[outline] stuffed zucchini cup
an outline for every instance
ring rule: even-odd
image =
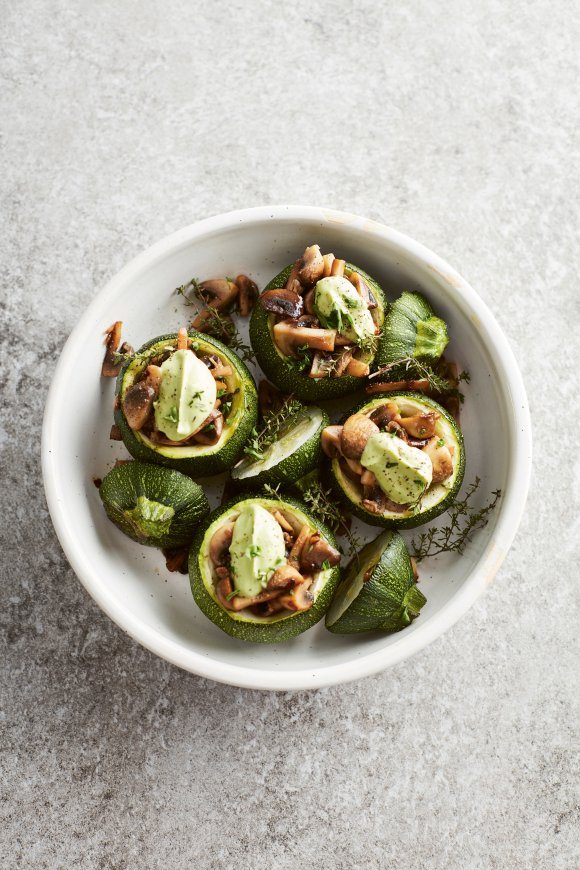
[[[398,532],[388,530],[381,533],[376,540],[369,543],[350,561],[338,586],[325,619],[326,628],[337,634],[355,634],[373,631],[388,633],[397,632],[408,626],[418,615],[426,600],[425,596],[417,589],[414,568],[404,541]]]
[[[323,255],[317,244],[306,249],[302,257],[284,270],[270,282],[254,307],[250,324],[250,339],[260,366],[277,387],[306,401],[343,396],[358,389],[372,368],[385,315],[386,304],[382,290],[373,279],[359,268],[330,254]]]
[[[322,448],[331,459],[330,469],[331,483],[350,511],[371,525],[411,528],[431,520],[446,510],[459,490],[464,475],[465,459],[463,438],[460,429],[449,413],[436,402],[420,393],[408,392],[392,392],[366,402],[348,415],[343,424],[326,427],[322,436]]]
[[[231,472],[232,479],[237,486],[249,489],[256,489],[267,484],[272,486],[293,484],[319,466],[322,454],[321,443],[321,435],[329,420],[327,413],[319,407],[307,406],[293,414],[276,434],[275,439],[262,450],[246,446],[244,458],[238,461]]]
[[[321,619],[329,605],[339,576],[340,555],[331,531],[312,517],[301,503],[291,498],[273,499],[243,495],[214,512],[196,535],[190,551],[189,568],[193,597],[203,613],[223,631],[241,640],[259,643],[278,643],[302,633]]]
[[[161,336],[147,343],[123,367],[118,375],[115,420],[127,449],[137,459],[174,468],[188,474],[201,476],[216,474],[233,465],[257,420],[257,396],[254,382],[248,370],[238,357],[217,339],[197,332],[188,333],[183,327],[178,333]]]
[[[108,517],[127,536],[142,544],[164,548],[184,546],[192,541],[196,529],[202,517],[208,517],[209,503],[201,487],[190,478],[178,471],[136,461],[129,461],[113,468],[107,473],[99,488],[99,494]]]

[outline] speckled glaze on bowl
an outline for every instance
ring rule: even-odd
[[[47,502],[56,531],[72,568],[99,606],[124,630],[150,650],[182,668],[211,679],[249,688],[280,690],[309,689],[353,680],[379,671],[402,660],[426,646],[459,619],[493,579],[515,535],[526,499],[531,463],[531,432],[527,399],[518,367],[506,339],[489,310],[469,284],[438,256],[410,238],[376,222],[345,213],[313,207],[279,206],[241,210],[205,220],[170,235],[133,260],[98,293],[70,336],[62,352],[49,393],[43,425],[42,462]],[[191,278],[246,272],[262,287],[313,241],[358,264],[379,280],[391,300],[403,289],[420,289],[448,324],[452,340],[447,353],[472,375],[461,420],[467,447],[466,483],[479,475],[481,503],[499,487],[504,494],[487,527],[478,532],[462,557],[446,555],[422,564],[420,587],[429,601],[411,627],[396,635],[347,638],[331,635],[321,623],[295,640],[272,646],[244,644],[222,633],[196,608],[185,576],[167,573],[160,555],[128,540],[107,520],[91,478],[103,475],[123,449],[107,439],[112,419],[113,382],[98,378],[103,354],[102,333],[114,319],[125,321],[124,335],[136,346],[185,322],[187,315],[171,290]],[[210,485],[208,495],[216,503],[218,487]],[[366,541],[378,533],[366,527]],[[71,414],[71,395],[75,400],[75,414]]]

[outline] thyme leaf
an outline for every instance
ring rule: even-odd
[[[448,524],[442,527],[433,526],[419,535],[418,539],[413,539],[411,543],[412,554],[417,561],[448,552],[455,552],[462,555],[474,532],[486,526],[492,513],[501,497],[501,490],[494,490],[488,504],[477,510],[469,501],[480,486],[480,478],[476,477],[474,482],[467,487],[464,497],[456,499],[448,510],[449,517]]]
[[[195,278],[191,278],[189,282],[176,288],[174,292],[178,295],[182,296],[186,304],[197,308],[197,313],[203,311],[209,313],[203,327],[197,330],[220,340],[239,355],[243,361],[256,361],[252,348],[243,341],[231,316],[225,312],[221,312],[207,304],[202,295],[199,288],[199,281]]]
[[[464,401],[464,394],[446,378],[441,376],[430,366],[413,357],[404,357],[383,366],[369,376],[371,380],[378,377],[387,381],[391,378],[395,380],[424,380],[428,381],[430,391],[437,394],[448,396],[456,396],[460,402]],[[462,371],[457,378],[457,383],[464,382],[469,383],[471,377],[467,371]]]

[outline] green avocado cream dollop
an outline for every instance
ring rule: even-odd
[[[235,589],[244,597],[252,597],[263,591],[274,570],[286,562],[285,545],[282,528],[269,512],[258,504],[245,504],[235,522],[230,550],[232,578]]]
[[[314,308],[322,324],[328,328],[336,329],[354,342],[358,343],[375,336],[375,325],[370,311],[352,283],[343,277],[331,276],[318,281],[315,288]]]
[[[431,484],[433,469],[429,456],[421,450],[408,444],[394,434],[378,432],[372,435],[368,440],[361,457],[361,464],[375,475],[379,486],[389,499],[398,504],[411,504],[416,502]]]
[[[155,427],[173,441],[181,441],[196,433],[214,408],[217,393],[215,380],[206,365],[190,349],[179,349],[161,364],[161,379],[158,399],[155,404]]]

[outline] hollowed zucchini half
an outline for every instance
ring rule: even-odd
[[[351,376],[327,377],[320,379],[311,379],[306,371],[299,371],[293,363],[293,357],[285,356],[278,348],[273,337],[274,315],[268,313],[258,301],[255,305],[251,317],[249,331],[251,344],[259,364],[271,382],[284,392],[291,393],[301,400],[314,401],[344,396],[359,390],[364,379]],[[377,327],[382,328],[387,305],[382,289],[375,280],[357,266],[347,263],[345,269],[345,275],[352,271],[361,275],[369,286],[377,302],[377,308],[371,311]],[[292,269],[292,263],[271,280],[263,292],[284,287]],[[361,353],[356,356],[374,368],[375,353]]]
[[[422,497],[418,506],[402,512],[386,511],[382,513],[373,513],[364,507],[361,487],[344,473],[337,458],[331,460],[329,469],[330,483],[349,511],[370,525],[403,528],[412,528],[430,521],[441,514],[449,507],[459,490],[463,479],[465,467],[465,453],[463,437],[458,425],[448,412],[436,402],[420,393],[407,391],[389,393],[372,399],[352,409],[345,416],[344,420],[356,412],[368,414],[376,408],[389,402],[396,402],[403,417],[422,412],[436,411],[439,415],[435,428],[435,434],[454,446],[453,463],[453,471],[450,477],[441,483],[433,484]]]
[[[325,619],[326,628],[336,634],[355,634],[373,631],[389,633],[400,631],[411,623],[426,602],[426,598],[416,587],[410,557],[403,539],[396,531],[384,531],[373,541],[369,543],[350,561],[338,586]]]
[[[140,543],[150,546],[173,548],[190,543],[201,518],[209,513],[209,503],[202,488],[188,477],[178,471],[136,461],[131,461],[115,467],[106,474],[99,489],[99,494],[108,517],[127,536]]]
[[[283,611],[268,617],[257,616],[247,610],[236,612],[227,610],[221,606],[216,595],[214,570],[209,554],[211,540],[216,531],[224,525],[235,520],[243,504],[247,502],[256,503],[270,511],[279,511],[286,517],[290,517],[300,524],[307,524],[332,546],[337,547],[335,537],[327,527],[312,516],[301,502],[286,496],[281,499],[266,498],[243,494],[213,512],[196,534],[190,550],[189,563],[189,573],[193,596],[201,611],[220,629],[235,638],[254,643],[278,643],[294,637],[306,631],[323,617],[329,605],[340,574],[338,566],[324,569],[317,573],[310,591],[314,596],[314,602],[308,611],[293,612]]]
[[[437,317],[428,301],[420,293],[404,291],[390,306],[385,318],[381,337],[375,359],[375,367],[392,364],[398,360],[413,358],[426,362],[433,362],[441,357],[449,340],[447,326],[441,318]],[[391,373],[391,379],[396,380],[398,373],[395,367]],[[404,380],[404,368],[400,373]]]
[[[199,476],[214,475],[233,466],[257,420],[257,392],[252,376],[242,361],[218,339],[190,330],[188,334],[193,343],[193,349],[202,354],[217,354],[232,370],[232,375],[220,379],[226,382],[229,393],[233,393],[232,405],[224,424],[222,435],[215,445],[168,446],[156,444],[140,431],[133,431],[129,426],[122,409],[122,401],[126,391],[151,361],[165,350],[176,346],[177,334],[173,333],[155,338],[143,345],[134,357],[123,366],[117,380],[117,399],[115,411],[115,420],[127,449],[136,459],[174,468],[188,474]]]
[[[291,484],[318,467],[321,457],[321,447],[320,438],[322,431],[329,423],[329,417],[325,411],[315,406],[307,406],[292,416],[275,442],[268,447],[261,459],[246,456],[235,465],[231,473],[232,479],[238,486],[250,489],[258,488],[268,484],[272,486]]]

